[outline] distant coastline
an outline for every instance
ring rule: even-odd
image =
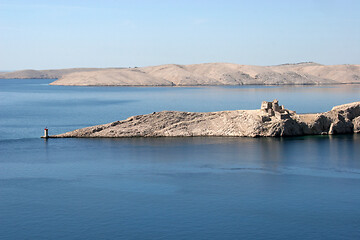
[[[262,66],[244,65],[228,63],[210,63],[186,65],[171,64],[147,67],[121,68],[75,68],[51,70],[25,70],[10,72],[0,72],[0,79],[55,79],[50,85],[77,86],[218,86],[225,85],[229,86],[244,85],[321,85],[344,84],[360,84],[360,65],[323,65],[311,62],[296,63],[271,66]]]

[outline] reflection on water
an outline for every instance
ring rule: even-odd
[[[359,147],[360,139],[358,135],[328,137],[268,138],[163,138],[107,139],[28,139],[2,141],[0,145],[0,222],[0,236],[6,239],[23,239],[27,238],[46,239],[100,239],[105,236],[118,239],[148,239],[161,238],[182,239],[186,238],[207,239],[256,239],[274,236],[278,239],[313,239],[318,231],[327,239],[357,239],[360,216],[358,205],[360,198],[360,172]]]
[[[80,164],[90,165],[91,170],[95,170],[109,166],[108,171],[116,170],[127,171],[172,172],[192,171],[197,172],[223,172],[224,170],[251,171],[259,170],[277,174],[304,174],[317,175],[315,171],[320,171],[320,175],[326,173],[331,176],[358,178],[360,167],[359,153],[360,136],[356,135],[330,136],[310,136],[290,138],[222,138],[217,137],[173,138],[94,139],[34,139],[12,140],[3,141],[0,147],[1,156],[0,160],[4,167],[7,163],[11,166],[16,163],[23,164],[58,164],[57,169],[63,164]],[[0,175],[5,178],[11,172],[3,170]],[[75,169],[71,171],[84,172],[85,168]],[[61,177],[63,172],[57,172],[56,176]],[[308,174],[301,171],[308,168]],[[45,171],[43,176],[49,176]],[[342,174],[346,172],[350,174]]]

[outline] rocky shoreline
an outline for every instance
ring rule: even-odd
[[[255,110],[243,110],[212,112],[189,112],[169,111],[155,112],[150,114],[134,116],[125,120],[84,128],[61,134],[49,136],[51,138],[120,138],[143,137],[186,137],[209,136],[234,137],[281,137],[290,136],[315,135],[351,134],[360,132],[360,102],[356,102],[333,107],[330,111],[322,113],[310,114],[298,114],[279,105],[277,99],[272,102],[262,102],[261,109]]]

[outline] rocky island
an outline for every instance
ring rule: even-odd
[[[289,110],[279,104],[277,100],[270,102],[262,101],[261,109],[255,110],[243,110],[212,112],[188,112],[170,111],[154,112],[150,114],[134,116],[122,121],[118,121],[107,124],[88,127],[57,135],[49,136],[53,138],[118,138],[141,137],[186,137],[209,136],[234,137],[273,137],[311,135],[328,135],[337,134],[356,133],[360,131],[360,102],[356,102],[333,107],[330,111],[322,113],[310,114],[298,114],[294,111]]]
[[[244,65],[229,63],[207,63],[186,65],[172,64],[144,67],[120,68],[83,68],[48,70],[27,70],[4,73],[0,73],[0,79],[5,78],[19,78],[23,79],[30,78],[45,78],[58,79],[49,84],[51,85],[78,86],[201,86],[238,85],[318,85],[341,84],[360,84],[360,65],[326,65],[310,62],[304,62],[293,64],[284,64],[272,66],[264,66]]]

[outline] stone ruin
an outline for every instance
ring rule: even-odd
[[[261,110],[267,112],[270,117],[274,116],[279,119],[286,119],[291,118],[289,117],[297,112],[286,109],[285,108],[282,104],[280,107],[278,100],[276,99],[271,102],[265,101],[262,102],[261,106]]]

